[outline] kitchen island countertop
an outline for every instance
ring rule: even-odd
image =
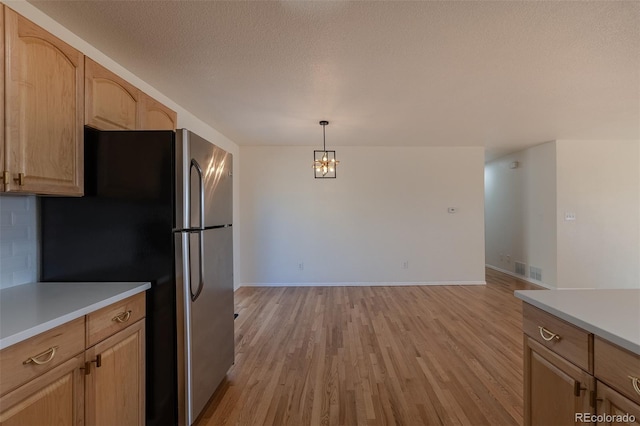
[[[634,353],[640,355],[640,289],[564,289],[560,290],[521,290],[515,291],[515,296],[528,303]]]
[[[87,282],[65,283],[46,282],[19,285],[0,290],[0,350],[114,303],[147,290],[152,286],[147,282]]]

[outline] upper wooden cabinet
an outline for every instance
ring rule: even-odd
[[[4,9],[5,58],[5,100],[4,191],[49,194],[83,195],[83,116],[84,94],[84,55],[10,9]]]
[[[0,85],[0,123],[2,131],[0,131],[0,172],[4,172],[6,170],[5,159],[5,147],[4,116],[5,118],[4,109],[5,102],[4,83],[5,52],[4,43],[4,7],[0,7]],[[0,192],[4,192],[5,188],[3,177],[0,177]],[[8,174],[6,178],[9,178]]]
[[[177,114],[173,111],[112,72],[111,72],[86,56],[85,61],[85,124],[100,130],[175,130],[177,123]]]
[[[169,108],[142,92],[140,92],[141,109],[140,110],[140,129],[145,130],[175,130],[177,126],[177,114]]]
[[[85,61],[85,124],[100,130],[133,130],[139,128],[137,121],[139,107],[139,90],[115,74],[101,66],[86,56]]]

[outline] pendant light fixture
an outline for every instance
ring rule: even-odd
[[[336,178],[336,168],[339,163],[335,158],[335,151],[330,151],[326,150],[326,141],[325,128],[329,123],[328,121],[324,120],[319,122],[323,129],[323,150],[314,150],[314,159],[313,166],[315,178]]]

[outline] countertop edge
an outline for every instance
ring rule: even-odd
[[[637,355],[640,355],[640,346],[608,331],[604,330],[593,324],[576,317],[565,312],[550,306],[536,299],[531,297],[527,294],[520,291],[515,291],[515,296],[525,302],[530,304],[563,320],[592,333],[597,336],[631,352]]]
[[[4,349],[59,326],[96,311],[102,308],[125,299],[132,296],[143,292],[151,288],[151,283],[143,283],[138,286],[97,302],[75,310],[51,320],[7,337],[0,339],[0,350]]]

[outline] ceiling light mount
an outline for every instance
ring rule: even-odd
[[[330,151],[326,150],[326,135],[325,130],[329,122],[325,120],[323,120],[318,123],[323,127],[323,150],[314,150],[314,159],[313,166],[315,178],[336,178],[336,168],[339,163],[336,159],[335,155],[335,151]]]

